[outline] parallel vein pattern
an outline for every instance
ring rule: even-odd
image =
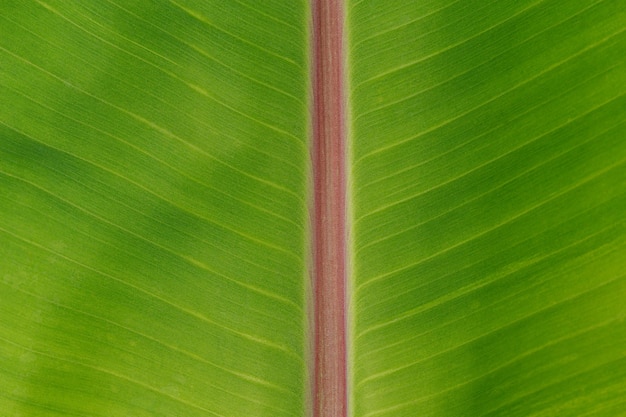
[[[446,1],[373,1],[356,1],[349,4],[353,221],[352,338],[352,405],[355,416],[625,416],[623,398],[626,391],[626,306],[626,214],[626,11],[620,2],[611,0]]]
[[[301,416],[307,380],[305,362],[305,232],[307,228],[308,112],[307,5],[296,1],[282,7],[243,1],[123,1],[75,2],[63,0],[3,1],[0,18],[0,408],[6,416]]]

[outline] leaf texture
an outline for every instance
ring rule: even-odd
[[[626,13],[618,1],[440,1],[412,2],[375,0],[350,2],[351,124],[353,217],[352,342],[353,411],[355,416],[623,416],[626,385],[625,267],[626,227]]]
[[[255,4],[237,1],[121,1],[83,2],[22,0],[2,2],[0,45],[0,190],[0,259],[0,409],[5,416],[285,416],[302,414],[306,379],[304,327],[306,198],[308,167],[308,61],[306,50],[308,9],[305,3]]]
[[[309,413],[309,348],[310,52],[310,3],[301,1],[197,0],[120,1],[3,0],[0,9],[0,414],[11,417],[92,416],[301,416]],[[350,411],[353,417],[440,416],[624,416],[626,387],[626,13],[620,0],[424,0],[347,0],[350,200]]]

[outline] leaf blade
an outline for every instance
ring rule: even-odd
[[[617,401],[624,388],[623,355],[617,347],[623,342],[623,294],[624,195],[626,151],[624,147],[624,15],[613,2],[500,2],[495,4],[435,1],[416,6],[394,2],[355,2],[351,11],[352,114],[354,223],[353,344],[354,415],[575,415],[602,410],[604,402]],[[592,394],[581,395],[583,372],[594,374]],[[604,378],[598,369],[615,366]],[[607,343],[593,346],[595,334]]]
[[[212,415],[301,414],[306,383],[304,317],[307,154],[306,51],[304,25],[279,24],[288,15],[293,22],[305,22],[307,11],[303,3],[279,10],[235,2],[151,2],[79,4],[50,0],[3,4],[0,83],[4,103],[0,106],[2,209],[2,320],[1,326],[3,402],[13,415]],[[262,32],[286,37],[280,44],[250,35]]]

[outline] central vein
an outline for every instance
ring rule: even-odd
[[[343,5],[341,0],[313,0],[313,40],[312,86],[313,90],[313,106],[312,110],[313,130],[312,159],[314,184],[313,207],[313,259],[314,317],[313,401],[313,417],[345,417],[347,413],[346,318],[346,145],[344,81]]]

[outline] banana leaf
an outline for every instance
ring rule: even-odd
[[[311,117],[312,3],[300,0],[2,0],[0,10],[0,414],[7,417],[302,416],[311,414],[311,235]],[[345,14],[348,199],[348,387],[350,416],[626,416],[626,10],[621,0],[421,0],[346,0]]]

